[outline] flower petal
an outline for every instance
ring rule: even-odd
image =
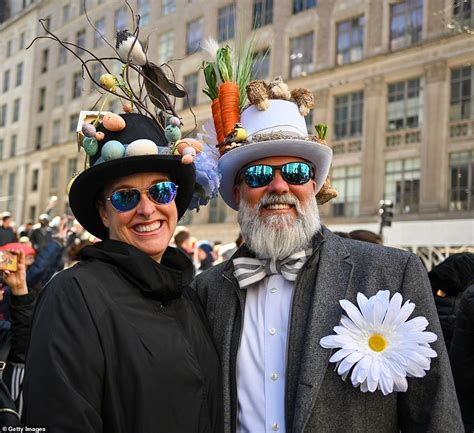
[[[393,323],[397,316],[399,312],[401,307],[402,301],[403,300],[401,294],[397,292],[393,295],[391,300],[390,301],[387,311],[383,324],[385,328],[389,328],[393,327]]]
[[[408,387],[408,385],[407,381],[405,377],[394,376],[393,378],[394,380],[394,391],[401,392],[406,392]]]
[[[349,355],[354,351],[346,349],[345,349],[341,349],[339,350],[333,354],[329,360],[329,362],[338,362],[344,358]]]
[[[413,312],[415,308],[415,304],[410,302],[411,301],[406,301],[395,318],[392,323],[394,327],[396,327],[400,325],[408,319],[408,318]]]
[[[424,331],[428,325],[428,322],[426,318],[422,316],[418,316],[405,322],[400,325],[400,331],[407,332],[415,332],[413,331],[419,332]]]
[[[358,327],[363,330],[367,328],[367,322],[361,314],[360,312],[350,301],[346,300],[340,300],[339,302],[342,308],[345,310],[349,317],[354,323]]]

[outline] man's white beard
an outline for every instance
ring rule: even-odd
[[[241,201],[238,213],[238,219],[245,242],[251,251],[255,253],[258,258],[267,258],[282,259],[310,246],[312,238],[321,227],[318,207],[314,195],[303,208],[298,199],[290,193],[281,195],[267,193],[255,207],[250,206],[246,201]],[[297,217],[291,214],[278,214],[262,217],[260,211],[264,205],[285,203],[296,206]]]

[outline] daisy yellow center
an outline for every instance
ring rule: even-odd
[[[369,337],[368,344],[371,349],[376,352],[382,352],[387,346],[387,341],[383,335],[378,334],[374,334]]]

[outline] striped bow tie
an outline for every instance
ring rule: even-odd
[[[237,279],[240,287],[242,289],[265,278],[267,275],[280,274],[288,281],[295,281],[298,273],[303,266],[308,257],[312,254],[312,250],[308,249],[293,254],[282,260],[268,259],[262,259],[243,257],[233,259],[234,269],[234,275]]]

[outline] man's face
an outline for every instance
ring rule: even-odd
[[[248,247],[260,258],[269,258],[282,259],[309,246],[314,235],[320,228],[319,213],[315,197],[316,187],[315,181],[311,179],[303,185],[297,185],[289,183],[283,178],[280,169],[274,171],[274,176],[270,183],[262,187],[254,188],[248,186],[243,179],[234,187],[234,198],[239,205],[238,221],[241,227],[242,234]],[[285,156],[263,158],[255,161],[251,165],[262,164],[278,166],[292,162],[307,162],[300,158]]]
[[[316,190],[316,182],[312,179],[308,182],[302,185],[296,185],[290,184],[284,180],[280,170],[276,170],[273,179],[268,185],[258,188],[249,187],[243,180],[234,187],[234,199],[239,205],[242,200],[246,202],[249,206],[254,207],[259,204],[262,198],[267,194],[281,196],[289,193],[297,199],[302,207],[306,206],[308,202],[314,198]],[[263,218],[274,215],[291,215],[297,218],[297,211],[294,205],[283,203],[274,203],[262,206],[259,212],[259,217]],[[250,165],[262,164],[279,166],[291,162],[308,162],[303,159],[295,157],[285,156],[276,156],[274,157],[269,157],[253,161]]]
[[[7,218],[3,220],[2,224],[4,228],[10,228],[11,222],[11,218]]]

